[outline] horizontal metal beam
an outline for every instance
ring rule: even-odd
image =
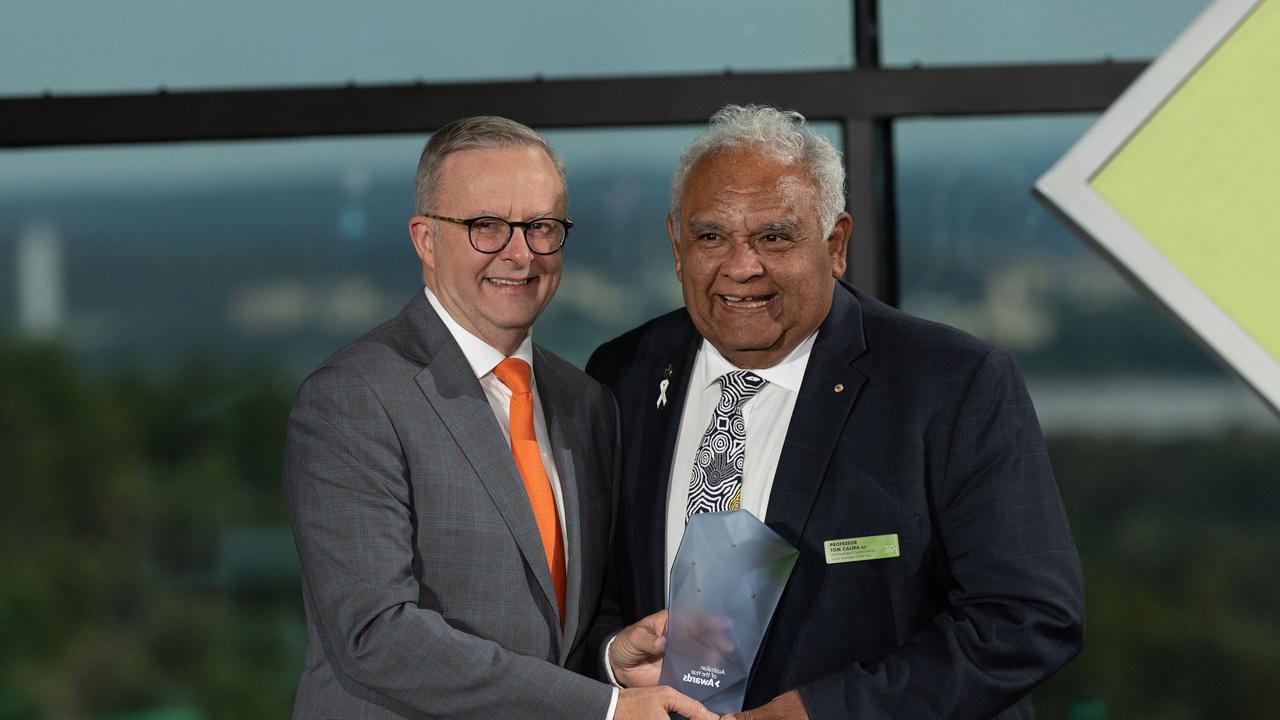
[[[794,109],[815,120],[927,116],[1086,112],[1104,110],[1145,67],[1145,63],[1105,63],[1081,64],[837,70],[808,72],[546,80],[506,82],[187,91],[162,91],[145,94],[14,97],[0,99],[0,147],[19,147],[273,138],[429,132],[458,117],[480,114],[504,115],[541,128],[702,123],[725,102],[764,103]]]

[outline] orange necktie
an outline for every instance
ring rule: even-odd
[[[566,584],[565,553],[554,494],[539,451],[534,426],[530,366],[520,358],[510,357],[503,360],[492,372],[511,390],[510,411],[510,431],[513,457],[520,473],[536,519],[558,602],[560,621],[563,627],[565,608]]]

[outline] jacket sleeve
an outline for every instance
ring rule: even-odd
[[[612,454],[610,481],[611,499],[606,573],[599,611],[588,635],[588,651],[599,661],[593,664],[597,679],[612,685],[605,651],[613,636],[624,627],[619,599],[617,564],[614,560],[615,540],[620,490],[622,459],[620,425],[617,405],[610,390],[601,386],[613,419],[611,428]]]
[[[286,498],[298,548],[309,618],[318,632],[326,656],[341,684],[406,715],[459,718],[577,718],[603,720],[610,702],[611,688],[539,658],[521,655],[449,623],[439,613],[418,605],[423,589],[414,577],[415,553],[408,466],[394,424],[376,394],[354,368],[326,366],[302,386],[289,420],[283,471]],[[495,612],[501,612],[503,598],[493,598]]]

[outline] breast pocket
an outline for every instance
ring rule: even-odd
[[[852,524],[829,530],[821,542],[809,544],[807,569],[820,576],[817,581],[802,584],[816,590],[795,646],[797,661],[826,663],[835,656],[847,661],[870,661],[880,657],[901,642],[903,609],[898,606],[918,595],[930,582],[924,567],[928,544],[927,519],[920,516],[908,516],[904,519]]]

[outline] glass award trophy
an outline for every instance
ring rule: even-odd
[[[742,710],[748,677],[774,611],[796,561],[799,552],[746,510],[696,514],[689,520],[671,571],[667,642],[659,682],[702,702],[710,711],[721,714]]]

